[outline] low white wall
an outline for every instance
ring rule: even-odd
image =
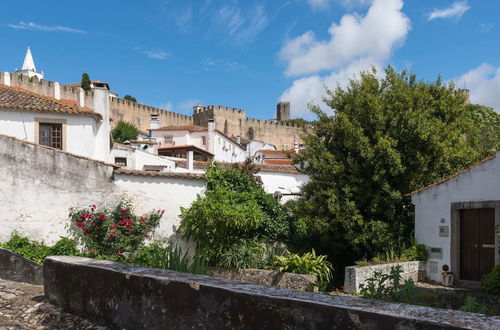
[[[113,200],[117,190],[112,181],[113,167],[105,164],[70,155],[66,153],[45,148],[18,140],[0,135],[0,230],[0,241],[7,241],[14,230],[33,239],[41,240],[52,243],[58,240],[61,235],[67,235],[66,225],[68,220],[69,211],[70,207],[85,207],[92,203],[99,204]]]
[[[272,194],[276,192],[280,192],[284,194],[291,193],[300,193],[302,188],[309,180],[308,176],[303,174],[297,173],[266,172],[261,171],[257,174],[261,179],[263,183],[264,188],[267,193]]]
[[[403,272],[401,276],[403,280],[408,279],[412,279],[415,283],[424,276],[421,275],[425,272],[425,262],[417,261],[412,261],[408,262],[392,263],[367,266],[354,266],[346,267],[345,270],[344,291],[347,293],[352,293],[360,291],[360,284],[364,284],[366,280],[373,277],[375,272],[380,272],[383,274],[390,274],[392,267],[401,266]]]
[[[137,213],[143,213],[148,212],[154,209],[163,209],[165,212],[159,226],[155,232],[153,239],[162,239],[171,236],[180,223],[180,219],[181,207],[188,207],[196,198],[198,194],[204,194],[206,183],[204,179],[196,179],[170,176],[119,174],[115,174],[115,183],[122,193],[129,197],[133,200]]]

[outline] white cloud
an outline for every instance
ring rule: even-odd
[[[200,62],[202,66],[204,71],[222,71],[231,72],[236,71],[242,67],[238,62],[229,60],[212,58],[207,58]]]
[[[50,32],[65,32],[82,34],[86,34],[89,32],[82,30],[76,29],[68,27],[60,26],[47,26],[41,25],[31,22],[26,23],[22,21],[17,24],[9,24],[10,27],[15,29],[19,29],[35,31]]]
[[[286,76],[306,76],[294,81],[291,86],[281,95],[280,100],[291,102],[292,115],[299,116],[307,113],[307,105],[310,101],[316,104],[322,104],[322,97],[325,93],[324,86],[335,88],[337,83],[344,84],[355,74],[362,70],[370,69],[371,65],[380,70],[387,61],[395,47],[402,43],[410,29],[410,21],[401,10],[403,5],[402,0],[375,0],[364,17],[354,14],[347,14],[342,17],[339,24],[333,22],[329,30],[330,40],[317,40],[313,32],[309,31],[285,43],[279,54],[280,58],[287,63]],[[320,74],[327,70],[326,74]]]
[[[174,19],[175,23],[179,28],[181,30],[185,32],[189,30],[191,26],[193,18],[193,13],[191,5],[188,6],[188,7],[181,12],[178,13]]]
[[[164,103],[159,105],[158,108],[163,109],[168,111],[172,111],[173,109],[173,104],[170,102],[166,102]]]
[[[469,5],[468,5],[467,1],[455,1],[451,6],[451,7],[443,9],[434,9],[429,15],[428,19],[429,21],[434,19],[441,18],[454,18],[459,19],[464,13],[470,9]]]
[[[269,18],[263,6],[259,5],[255,6],[246,11],[242,11],[239,7],[236,2],[229,5],[227,4],[223,6],[218,10],[213,18],[214,25],[218,26],[227,33],[230,38],[231,39],[239,44],[246,44],[251,42],[269,25]]]
[[[470,91],[471,102],[488,106],[493,107],[496,112],[500,112],[500,99],[498,96],[498,92],[500,89],[500,67],[496,67],[486,63],[484,63],[474,69],[473,69],[459,77],[454,79],[458,88],[468,88]]]
[[[169,53],[166,52],[158,49],[148,49],[144,50],[139,50],[139,51],[147,56],[147,57],[155,59],[159,59],[164,60],[169,57]]]
[[[177,111],[184,113],[188,115],[192,115],[193,109],[193,107],[199,104],[203,104],[202,103],[199,99],[188,99],[179,103],[177,107]]]
[[[314,10],[323,10],[328,8],[331,4],[332,3],[336,2],[338,3],[345,8],[350,10],[356,7],[360,7],[369,5],[374,1],[372,0],[307,0],[307,2],[311,7]]]
[[[314,10],[319,9],[323,9],[327,8],[330,4],[330,0],[307,0],[307,1],[309,4]]]

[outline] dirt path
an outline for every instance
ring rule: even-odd
[[[47,302],[43,294],[43,287],[24,283],[0,280],[0,330],[9,329],[108,329],[97,325],[86,319],[70,314],[61,312],[59,308]]]

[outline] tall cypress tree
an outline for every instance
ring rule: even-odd
[[[91,82],[88,74],[87,73],[83,73],[82,75],[81,84],[81,88],[86,91],[91,91]]]

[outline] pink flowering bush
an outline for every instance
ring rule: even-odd
[[[156,210],[141,216],[135,216],[131,202],[127,200],[123,200],[113,209],[109,209],[105,207],[98,208],[95,204],[83,209],[72,209],[70,213],[70,223],[69,228],[76,238],[84,247],[87,253],[92,256],[101,255],[116,255],[120,256],[127,252],[131,252],[138,249],[154,230],[157,226],[164,212],[163,210]]]

